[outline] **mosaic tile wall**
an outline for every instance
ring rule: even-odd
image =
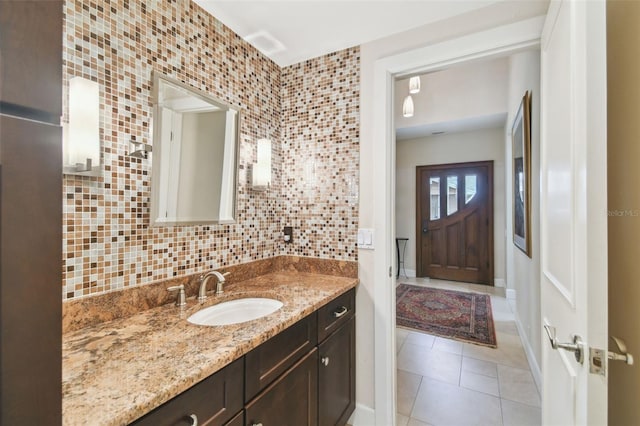
[[[283,151],[287,153],[283,159],[284,203],[289,224],[294,227],[294,239],[292,244],[286,244],[284,248],[286,254],[311,256],[344,260],[357,260],[358,194],[359,159],[359,46],[326,55],[284,68],[281,79]]]
[[[142,2],[126,0],[74,1],[65,1],[64,74],[65,91],[71,76],[82,76],[98,82],[101,88],[101,133],[104,173],[100,178],[65,176],[63,191],[63,300],[88,296],[284,254],[356,260],[358,121],[357,88],[358,50],[353,49],[282,69],[189,0],[159,0]],[[242,113],[237,223],[229,225],[149,227],[150,205],[151,161],[127,157],[129,139],[151,143],[151,73],[152,69],[189,84],[241,109]],[[248,165],[255,162],[257,139],[267,136],[273,141],[273,187],[267,192],[250,191]],[[296,176],[310,169],[301,166],[297,159],[306,148],[313,154],[315,187]],[[294,243],[286,246],[282,241],[282,227],[289,224],[297,227]],[[287,143],[282,143],[281,129],[284,124],[288,130]],[[296,107],[296,119],[282,117]],[[312,89],[304,79],[314,82]],[[301,204],[300,192],[306,197]]]

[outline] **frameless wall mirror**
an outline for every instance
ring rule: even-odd
[[[228,223],[234,222],[236,211],[239,111],[189,86],[161,75],[153,74],[153,84],[154,120],[151,213],[152,226]]]

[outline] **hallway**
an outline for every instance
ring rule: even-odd
[[[447,425],[464,426],[469,425],[524,426],[541,424],[540,395],[534,381],[519,337],[510,303],[504,296],[504,289],[479,285],[449,282],[424,278],[400,278],[397,283],[402,283],[462,291],[484,292],[490,294],[498,347],[494,349],[434,336],[424,333],[398,327],[396,331],[397,371],[397,426]]]

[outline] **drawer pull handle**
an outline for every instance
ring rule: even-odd
[[[329,357],[323,357],[321,358],[321,362],[324,366],[328,366],[329,362]]]
[[[191,426],[198,426],[198,419],[196,415],[197,414],[192,414],[189,416],[192,421]]]
[[[339,309],[333,312],[333,316],[336,318],[339,318],[346,314],[348,312],[348,308],[344,306],[341,306]]]

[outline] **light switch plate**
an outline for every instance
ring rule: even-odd
[[[363,249],[374,249],[374,229],[363,229],[358,229],[357,240],[358,248]]]

